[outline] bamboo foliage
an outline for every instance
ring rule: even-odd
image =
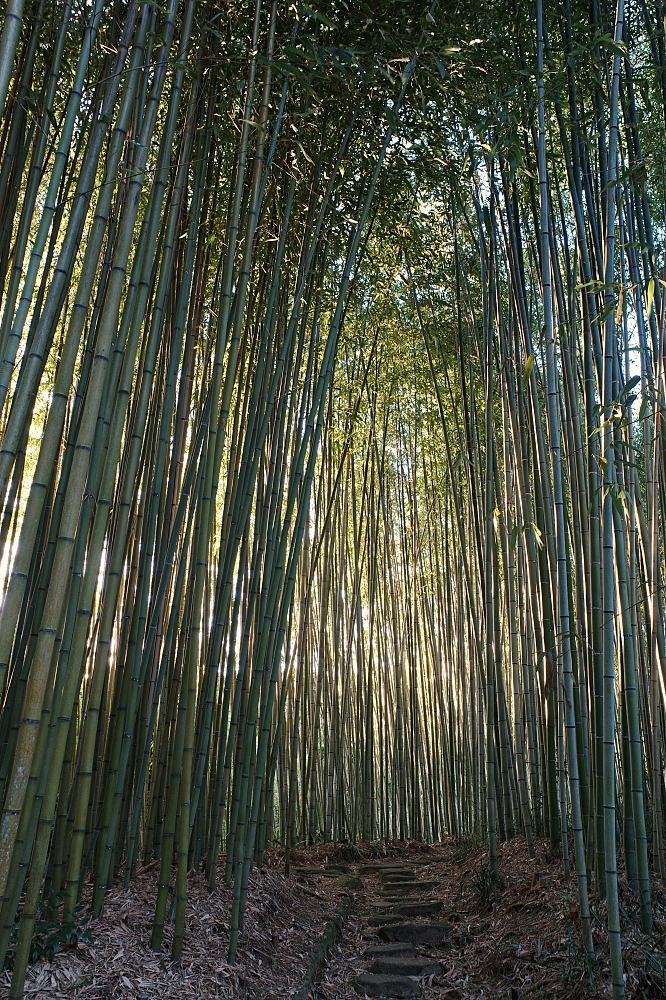
[[[80,10],[64,0],[55,17],[43,3],[8,3],[0,40],[0,278],[0,458],[2,606],[0,610],[1,951],[6,955],[18,922],[11,996],[21,997],[36,914],[71,920],[86,894],[97,917],[116,878],[129,885],[139,864],[160,862],[151,947],[184,954],[188,871],[204,864],[211,889],[219,876],[233,886],[229,960],[239,949],[251,868],[275,842],[287,849],[313,841],[476,835],[487,838],[491,878],[498,875],[497,843],[512,836],[548,837],[568,876],[574,862],[583,950],[592,958],[590,906],[606,897],[614,995],[624,995],[617,856],[621,856],[644,932],[652,930],[651,879],[663,878],[664,538],[662,405],[664,300],[658,239],[663,227],[663,21],[657,8],[595,5],[591,21],[565,1],[551,12],[538,1],[504,43],[491,38],[500,9],[463,14],[400,4],[392,28],[370,13],[364,23],[325,4],[286,11],[278,3],[85,3]],[[486,62],[504,90],[478,84]]]

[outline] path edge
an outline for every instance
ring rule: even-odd
[[[341,939],[343,928],[351,912],[354,900],[353,893],[346,893],[333,916],[328,920],[311,953],[307,970],[301,985],[291,996],[292,1000],[307,1000],[315,978],[321,971],[332,948]]]

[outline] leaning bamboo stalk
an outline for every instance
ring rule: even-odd
[[[547,393],[551,458],[556,525],[558,604],[566,726],[566,737],[576,869],[583,944],[589,960],[593,954],[587,884],[586,858],[581,807],[576,724],[574,702],[565,525],[563,479],[560,435],[559,390],[556,369],[551,284],[550,241],[550,213],[548,189],[545,140],[543,9],[542,1],[537,1],[538,63],[539,171],[542,280],[546,351]]]
[[[15,753],[12,778],[5,801],[2,822],[2,847],[0,851],[0,890],[4,893],[13,843],[26,790],[26,784],[35,747],[37,732],[48,672],[67,592],[66,581],[69,575],[70,561],[97,420],[123,288],[126,262],[129,255],[138,205],[138,197],[127,202],[108,293],[107,308],[98,337],[94,362],[65,497],[54,564],[25,696],[24,716]],[[147,140],[152,131],[160,92],[164,79],[166,56],[174,29],[172,9],[167,17],[161,67],[156,75],[151,102],[152,113],[146,115],[142,139],[143,151],[140,155],[136,173],[129,184],[138,193],[141,187],[147,154]]]
[[[619,81],[622,58],[616,53],[613,62],[609,115],[608,152],[608,188],[606,192],[604,263],[605,301],[609,308],[604,330],[603,404],[607,423],[603,431],[604,484],[605,490],[602,521],[603,530],[604,696],[603,760],[604,808],[604,841],[606,888],[608,903],[608,930],[611,958],[613,997],[618,998],[625,996],[620,932],[616,850],[615,789],[615,682],[614,641],[615,584],[613,560],[613,509],[616,485],[614,445],[611,408],[616,395],[615,364],[615,313],[612,296],[616,220],[614,180],[617,174]],[[617,45],[622,41],[624,18],[624,0],[618,0],[614,36]]]

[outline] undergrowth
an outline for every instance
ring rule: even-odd
[[[472,877],[472,885],[474,893],[480,906],[485,909],[491,909],[495,897],[496,889],[499,883],[499,878],[492,870],[490,864],[486,862],[481,862],[477,870]]]
[[[80,905],[74,908],[71,920],[64,921],[59,918],[59,906],[62,894],[50,892],[40,905],[38,917],[35,922],[30,951],[29,961],[33,964],[41,960],[52,961],[56,954],[66,948],[75,948],[80,943],[89,943],[93,941],[90,916],[83,914],[84,906]],[[20,912],[16,917],[2,971],[13,969],[20,930],[21,921]]]

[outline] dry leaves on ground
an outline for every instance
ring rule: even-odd
[[[41,962],[29,968],[25,996],[31,1000],[169,1000],[199,998],[232,1000],[284,1000],[303,980],[312,946],[341,898],[341,888],[327,879],[309,878],[306,886],[294,877],[288,878],[269,863],[279,861],[272,851],[267,867],[252,873],[244,928],[235,967],[226,963],[232,889],[223,885],[222,869],[217,880],[221,885],[210,895],[203,873],[191,874],[188,885],[188,910],[183,960],[179,966],[169,960],[172,929],[168,924],[161,953],[151,952],[149,945],[157,886],[156,865],[142,871],[127,891],[119,887],[109,894],[101,917],[92,924],[93,942],[60,952],[52,962]],[[5,973],[0,980],[0,999],[8,996],[10,973]]]

